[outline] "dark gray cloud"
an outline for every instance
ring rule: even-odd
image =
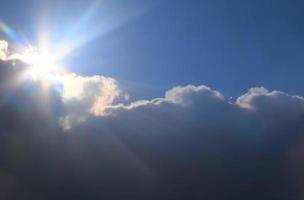
[[[88,114],[83,122],[72,127],[68,130],[63,130],[59,122],[62,117],[72,113],[59,91],[49,86],[47,100],[41,95],[42,85],[36,81],[14,82],[25,66],[20,62],[15,63],[15,67],[9,62],[0,61],[0,180],[0,199],[152,199],[301,199],[303,183],[302,162],[304,122],[304,98],[277,91],[268,91],[264,88],[253,88],[233,102],[229,102],[221,93],[204,86],[181,86],[172,88],[161,98],[134,102],[129,104],[108,105],[101,110],[105,115],[97,116]]]

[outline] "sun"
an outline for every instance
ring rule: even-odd
[[[26,74],[35,80],[52,80],[57,77],[60,71],[60,67],[59,66],[57,57],[52,53],[50,51],[37,49],[37,48],[30,47],[23,53],[22,58],[22,59],[28,66],[28,70],[27,68]]]

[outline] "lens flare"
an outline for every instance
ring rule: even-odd
[[[0,31],[6,34],[6,36],[7,36],[12,40],[17,43],[20,43],[21,41],[21,39],[15,31],[5,23],[4,22],[0,20]]]

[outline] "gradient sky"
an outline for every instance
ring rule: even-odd
[[[235,0],[227,1],[223,0],[183,1],[165,0],[161,1],[133,0],[117,0],[113,1],[102,1],[93,9],[92,14],[80,27],[81,34],[87,35],[101,30],[102,34],[65,58],[68,64],[75,71],[84,75],[100,74],[116,78],[133,98],[154,97],[158,96],[168,89],[175,85],[191,84],[205,84],[218,89],[227,96],[235,97],[244,92],[250,87],[261,86],[271,89],[283,90],[292,94],[304,95],[303,72],[304,29],[302,24],[304,3],[300,1],[274,0],[263,0],[247,1]],[[2,1],[0,11],[2,20],[8,24],[19,33],[25,35],[32,43],[37,39],[41,26],[47,27],[54,42],[62,39],[64,34],[68,36],[71,27],[80,20],[93,3],[86,1],[21,1]]]

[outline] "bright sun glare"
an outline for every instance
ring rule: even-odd
[[[64,70],[59,65],[59,57],[52,53],[51,51],[44,48],[38,49],[39,48],[28,47],[22,55],[22,60],[26,63],[27,63],[29,67],[26,73],[30,77],[35,80],[53,80],[57,78],[60,73],[61,70]]]
[[[46,78],[52,75],[56,69],[56,64],[54,59],[51,54],[45,53],[41,54],[38,52],[33,52],[26,55],[25,56],[25,61],[30,65],[28,71],[30,75],[34,78]]]

